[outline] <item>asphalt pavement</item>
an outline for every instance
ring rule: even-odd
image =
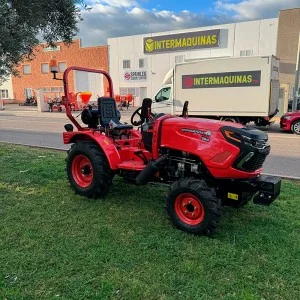
[[[14,105],[7,105],[6,109],[0,112],[0,142],[7,142],[28,145],[53,148],[67,150],[71,146],[63,144],[62,133],[64,130],[63,126],[69,121],[64,112],[49,112],[41,113],[37,112],[36,107],[21,107]],[[274,124],[270,127],[260,129],[267,132],[271,146],[271,153],[268,157],[264,165],[264,173],[277,175],[287,177],[296,177],[300,178],[300,137],[292,134],[280,131],[279,124]],[[130,107],[127,111],[126,107],[121,113],[122,117],[121,121],[130,123],[130,118],[135,108]],[[77,117],[79,113],[74,111],[73,115]],[[80,116],[76,119],[80,120]]]

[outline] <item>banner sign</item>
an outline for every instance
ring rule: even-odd
[[[207,88],[211,88],[234,87],[260,86],[261,82],[261,71],[242,71],[238,72],[213,73],[207,74],[202,74],[182,75],[182,89]]]
[[[124,77],[125,81],[146,81],[147,79],[147,71],[127,71],[125,72],[124,73]]]
[[[215,29],[217,30],[213,30],[190,32],[175,34],[158,36],[148,37],[144,38],[144,53],[146,54],[163,53],[168,52],[183,51],[199,49],[208,48],[215,48],[219,47],[220,37],[220,29]]]

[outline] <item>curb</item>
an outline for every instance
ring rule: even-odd
[[[266,173],[262,173],[262,175],[270,176],[274,176],[281,177],[283,179],[291,180],[300,181],[300,177],[291,176],[283,175],[270,174]]]
[[[7,144],[22,146],[25,146],[35,148],[51,150],[62,151],[67,151],[67,149],[51,147],[49,146],[44,146],[28,144],[19,143],[3,141],[0,141],[0,143]]]

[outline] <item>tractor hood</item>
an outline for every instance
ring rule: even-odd
[[[165,119],[163,129],[172,128],[172,130],[184,135],[188,134],[192,134],[192,136],[198,135],[204,137],[212,136],[215,134],[219,135],[219,133],[226,137],[226,132],[231,132],[235,134],[240,136],[241,138],[257,140],[267,142],[269,136],[264,132],[259,130],[246,127],[240,124],[215,120],[200,118],[185,118],[178,117],[174,118]],[[207,139],[203,138],[204,142]]]
[[[170,118],[164,121],[164,126],[171,126],[174,128],[182,128],[199,130],[212,131],[218,131],[221,127],[230,125],[230,126],[238,128],[246,128],[243,125],[234,123],[224,122],[216,120],[207,119],[201,118],[181,118],[177,117],[179,118]]]
[[[159,144],[161,148],[172,149],[185,152],[200,158],[200,159],[210,171],[213,176],[221,178],[229,177],[237,170],[242,171],[241,178],[249,178],[249,176],[256,177],[261,173],[262,164],[270,151],[270,147],[268,143],[268,137],[266,133],[259,130],[248,128],[240,124],[199,118],[169,117],[160,121],[159,129]]]

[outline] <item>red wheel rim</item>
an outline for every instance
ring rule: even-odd
[[[188,193],[184,193],[179,195],[178,195],[175,201],[175,211],[180,220],[185,223],[189,225],[198,225],[203,221],[204,217],[204,208],[201,202],[197,197],[192,194]]]
[[[91,162],[85,155],[78,155],[73,159],[72,166],[72,171],[73,177],[75,181],[80,187],[85,188],[89,186],[92,183],[93,179],[93,170]]]

